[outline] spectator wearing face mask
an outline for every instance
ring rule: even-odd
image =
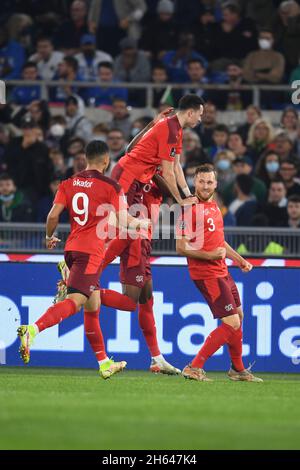
[[[18,189],[13,179],[10,175],[6,173],[2,173],[0,176],[0,222],[30,222],[34,220],[34,217],[32,203],[28,200],[26,198],[23,192]]]
[[[229,150],[221,150],[215,155],[214,162],[215,167],[218,173],[218,189],[222,192],[226,186],[230,184],[234,179],[234,175],[233,168],[232,164],[235,159],[234,153]]]
[[[274,150],[270,150],[263,154],[257,163],[255,173],[257,177],[261,179],[265,183],[268,188],[271,182],[279,177],[280,159]]]

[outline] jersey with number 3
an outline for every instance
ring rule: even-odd
[[[192,246],[197,250],[212,251],[219,247],[224,247],[225,245],[223,217],[219,208],[215,201],[204,202],[200,201],[192,206],[188,206],[183,214],[180,218],[177,225],[177,234],[185,237],[189,239]],[[226,276],[228,272],[227,266],[225,260],[204,260],[188,257],[187,260],[191,278],[195,280],[200,280]]]
[[[107,222],[109,210],[117,212],[128,207],[126,201],[122,188],[113,180],[103,175],[96,170],[85,170],[62,182],[55,196],[54,203],[62,204],[69,212],[71,227],[71,231],[66,243],[65,251],[76,251],[103,256],[104,251],[106,220]]]

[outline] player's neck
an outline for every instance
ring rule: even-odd
[[[176,114],[178,120],[181,127],[184,128],[186,124],[185,116],[184,116],[179,110]]]
[[[92,170],[97,171],[102,174],[104,174],[105,168],[104,166],[100,165],[94,165],[91,164],[87,165],[86,171],[87,170]]]

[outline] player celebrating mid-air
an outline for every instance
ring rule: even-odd
[[[130,216],[127,211],[127,206],[123,190],[115,181],[103,175],[109,164],[109,151],[107,145],[100,141],[92,141],[86,147],[87,169],[62,182],[55,197],[53,206],[47,217],[46,232],[46,244],[49,249],[54,248],[59,240],[54,234],[59,221],[59,216],[66,207],[69,212],[71,223],[71,232],[65,245],[65,261],[70,271],[67,283],[67,298],[51,307],[32,325],[23,325],[17,330],[21,341],[20,352],[24,363],[28,363],[30,359],[30,347],[36,335],[46,329],[57,324],[80,310],[84,305],[84,323],[87,336],[98,361],[100,375],[104,378],[108,378],[115,373],[124,369],[126,362],[115,362],[107,357],[98,318],[100,306],[99,279],[104,252],[105,230],[108,211],[114,212],[118,221],[121,226],[137,230],[148,230],[151,224],[148,219],[139,220]]]
[[[186,211],[179,220],[177,232],[178,237],[176,249],[178,253],[187,257],[190,276],[206,300],[215,318],[220,319],[222,324],[210,333],[201,349],[191,363],[185,367],[182,373],[184,377],[200,381],[209,381],[203,369],[206,360],[226,343],[228,347],[232,363],[228,375],[231,380],[240,381],[262,382],[262,379],[256,377],[245,369],[242,358],[242,326],[243,312],[237,287],[228,271],[225,260],[226,256],[236,262],[244,273],[251,271],[252,265],[243,258],[225,242],[223,220],[221,213],[214,199],[214,193],[217,186],[216,172],[211,164],[198,166],[195,175],[195,189],[198,203]]]

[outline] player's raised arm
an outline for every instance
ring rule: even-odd
[[[244,272],[248,272],[252,270],[253,266],[253,265],[246,260],[238,253],[226,242],[225,241],[226,255],[229,259],[230,259],[234,261],[239,265],[240,269]]]
[[[174,107],[170,107],[160,113],[146,126],[131,140],[126,148],[126,153],[130,152],[135,145],[139,142],[145,133],[149,130],[161,119],[169,115],[174,111]]]
[[[63,204],[59,203],[55,203],[52,207],[47,217],[46,228],[46,245],[48,249],[52,249],[56,247],[57,243],[61,241],[61,240],[57,238],[54,234],[55,231],[59,222],[59,217],[60,215],[63,211],[65,207]]]

